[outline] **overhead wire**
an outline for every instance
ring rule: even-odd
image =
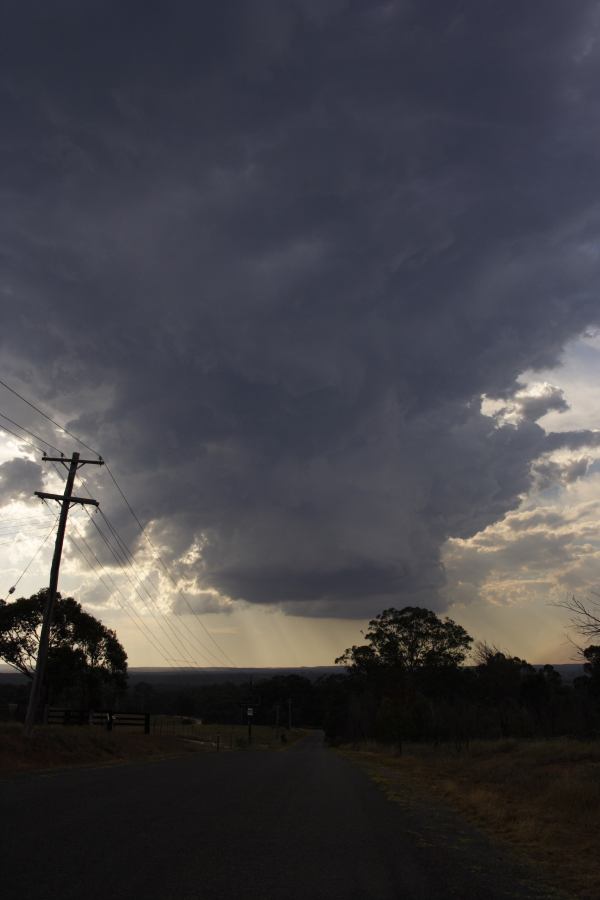
[[[83,507],[89,519],[99,532],[102,539],[119,567],[122,567],[123,563],[115,553],[113,549],[103,533],[101,531],[85,506]],[[90,553],[92,553],[99,565],[103,565],[102,564],[86,540],[86,545]],[[197,668],[196,664],[191,659],[185,658],[184,661],[188,664],[188,668]],[[143,598],[140,594],[135,585],[131,581],[127,573],[125,573],[137,594],[140,599],[143,603]],[[79,478],[86,493],[91,496],[90,492],[84,479]],[[178,647],[171,638],[171,642],[177,653],[182,652],[182,646]],[[52,463],[54,469],[60,474],[56,463]],[[111,576],[111,580],[115,586],[116,590],[120,590]],[[71,523],[74,524],[74,519],[72,515],[71,519]],[[80,535],[83,541],[85,539],[80,533]],[[183,647],[184,655],[185,653],[185,648]],[[153,613],[150,614],[155,618]],[[124,596],[121,591],[121,596]]]
[[[22,544],[25,538],[31,537],[35,537],[35,535],[17,535],[9,539],[4,540],[0,541],[0,546],[13,546],[16,544]]]
[[[160,615],[164,617],[166,623],[178,640],[183,640],[195,655],[199,652],[210,666],[211,660],[207,657],[212,657],[213,662],[220,666],[221,662],[209,648],[205,646],[187,626],[183,625],[182,631],[175,624],[179,624],[177,618],[172,620],[161,610],[157,599],[149,590],[144,579],[137,572],[138,567],[133,554],[103,511],[99,509],[99,513],[117,544],[120,553],[119,560],[130,568],[136,581],[147,596]],[[92,523],[103,537],[104,536],[94,517],[90,515],[88,510],[85,510]]]
[[[187,655],[193,666],[197,667],[197,663],[192,660],[198,652],[187,636],[182,635],[160,607],[158,601],[149,591],[144,581],[137,573],[134,556],[109,520],[100,508],[97,509],[116,542],[116,549],[111,543],[85,505],[84,510],[90,522],[95,528],[119,567],[123,569],[125,575],[141,601],[147,606],[146,602],[140,593],[137,584],[144,591],[157,614],[163,617],[165,624],[170,630],[169,639],[179,652],[183,651]],[[200,653],[208,661],[206,654],[212,655],[219,666],[221,662],[197,640]],[[91,496],[85,480],[79,476],[80,481],[85,492]],[[127,565],[131,568],[135,582],[133,581],[126,568]],[[193,652],[191,657],[184,643],[184,639]],[[188,630],[191,636],[195,637],[192,632]],[[154,614],[151,610],[151,615],[155,618]]]
[[[40,535],[40,533],[46,530],[47,526],[43,528],[39,528],[34,531],[25,531],[21,530],[11,533],[0,534],[0,540],[3,545],[9,545],[17,541],[21,542],[25,539],[34,539]]]
[[[105,462],[105,468],[110,477],[125,503],[130,513],[136,522],[140,530],[154,554],[155,558],[160,564],[180,597],[183,601],[192,615],[198,617],[198,613],[191,606],[191,605],[179,588],[175,579],[170,571],[148,535],[146,529],[140,521],[112,472],[109,466]],[[227,654],[204,624],[201,619],[197,618],[204,631],[228,663],[235,669],[236,665]]]
[[[0,517],[0,528],[32,524],[45,524],[35,513],[27,517],[21,517],[13,519],[8,517]]]
[[[159,562],[174,586],[178,594],[192,614],[197,617],[198,613],[193,610],[186,597],[180,590],[174,578],[149,537],[146,530],[139,519],[106,462],[104,462],[105,467],[142,534],[152,550],[155,561]],[[101,508],[99,512],[106,523],[126,559],[132,567],[136,564],[134,555],[116,529],[108,519]],[[190,628],[182,622],[182,626],[198,646],[202,655],[209,654],[219,667],[225,665],[214,653],[203,644]],[[204,625],[201,619],[198,619],[203,629],[221,654],[226,663],[235,669],[236,665],[221,647]],[[80,477],[80,481],[87,492],[91,496],[84,479]]]
[[[10,434],[16,438],[22,443],[24,443],[32,447],[36,450],[42,453],[45,453],[45,449],[34,444],[30,441],[24,438],[20,435],[13,431],[4,424],[0,422],[0,429]]]
[[[124,566],[124,561],[102,531],[92,515],[85,509],[89,520],[95,528],[111,554],[124,573],[130,584],[140,600],[146,607],[155,621],[160,624],[155,614],[154,610],[156,610],[156,614],[163,617],[167,626],[169,626],[171,633],[162,632],[178,653],[183,653],[182,659],[184,659],[193,667],[197,667],[197,665],[189,654],[189,650],[186,649],[183,639],[172,626],[164,612],[162,612],[152,596],[146,589],[146,593],[152,604],[152,610],[148,605],[137,586]]]
[[[57,515],[54,520],[50,529],[27,564],[24,568],[21,573],[8,592],[10,594],[14,593],[19,583],[39,554],[56,528],[59,517],[59,515]]]
[[[134,555],[111,522],[100,508],[99,513],[120,548],[125,560],[135,573],[135,568],[136,564]],[[186,639],[191,645],[190,638],[193,640],[203,655],[208,654],[218,666],[222,666],[221,660],[216,656],[214,652],[203,644],[189,627],[182,622],[181,625],[186,634]],[[143,582],[143,588],[150,596],[149,591]],[[174,621],[178,621],[176,617]],[[139,576],[135,576],[139,579]],[[167,620],[171,624],[171,621]]]
[[[185,656],[186,651],[184,646],[179,646],[171,639],[170,641],[175,649],[176,653],[184,652],[184,657],[181,658],[186,662],[188,668],[197,668],[197,664],[195,663],[189,658]],[[112,554],[119,567],[122,567],[122,562],[115,554],[109,543],[106,540],[105,536],[100,532],[101,536],[107,545],[109,550]],[[90,492],[84,479],[79,478],[86,493],[91,496]],[[127,573],[125,573],[137,594],[143,603],[143,599],[132,582]],[[94,557],[100,565],[98,557],[96,555],[86,542],[89,552],[93,553]],[[59,476],[61,474],[57,464],[53,462],[52,465]],[[86,513],[96,527],[98,526],[90,515],[88,510],[84,507]],[[117,590],[121,590],[117,586],[115,581],[111,577],[111,579]],[[72,524],[74,521],[73,517],[71,517]],[[124,596],[122,591],[120,596]],[[150,614],[155,618],[153,613]]]
[[[91,557],[96,561],[96,565],[88,559],[72,534],[69,535],[69,540],[78,551],[87,565],[95,574],[111,595],[116,592],[116,598],[119,605],[146,639],[159,654],[168,665],[186,673],[186,668],[176,665],[172,658],[168,656],[168,651],[159,639],[155,636],[131,603],[130,608],[128,602],[117,584],[101,562],[77,526],[73,523],[79,538],[86,547]],[[112,583],[112,587],[107,584],[103,572]],[[97,567],[101,572],[96,571]]]
[[[0,384],[41,415],[49,421],[63,432],[71,437],[91,452],[101,458],[101,454],[96,450],[90,446],[64,426],[59,423],[33,403],[27,399],[21,394],[5,382],[4,380],[0,379]]]
[[[185,657],[185,647],[179,647],[176,643],[171,640],[176,653],[180,653],[183,648],[184,656],[183,661],[187,663],[187,668],[197,668],[197,665],[189,658]],[[122,562],[115,554],[113,549],[104,536],[101,531],[100,534],[116,562],[119,567],[122,567]],[[98,564],[102,565],[93,550],[85,539],[81,534],[78,529],[76,529],[80,535],[81,539],[85,541],[87,547],[89,552],[92,553]],[[110,576],[111,580],[116,590],[118,590],[121,596],[124,597],[124,595],[120,590],[114,579]],[[127,573],[125,573],[137,594],[143,603],[143,599],[137,590],[135,584],[133,584],[129,578]],[[84,510],[92,522],[93,525],[98,526],[90,515],[86,507],[84,505]],[[80,478],[85,491],[91,496],[86,484],[84,480]],[[58,475],[60,472],[57,465],[53,461],[52,465]],[[136,612],[142,622],[144,621],[137,611]],[[71,522],[74,526],[74,518],[72,515]],[[136,608],[133,605],[132,603],[132,608]],[[155,618],[153,613],[150,614]],[[149,626],[145,626],[149,629]]]
[[[18,423],[1,411],[0,412],[0,417],[1,417],[37,440],[47,445],[51,449],[57,452],[62,456],[65,454],[58,448],[47,440],[26,428]]]
[[[8,523],[0,525],[0,535],[3,533],[16,533],[39,529],[38,528],[47,526],[45,522],[18,522]]]

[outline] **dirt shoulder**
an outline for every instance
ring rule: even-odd
[[[525,863],[533,864],[547,882],[572,897],[594,900],[600,896],[600,744],[565,740],[552,740],[543,742],[508,741],[496,742],[477,742],[459,752],[450,747],[408,746],[400,756],[388,747],[368,746],[343,748],[342,752],[366,770],[393,801],[413,809],[426,806],[438,840],[448,827],[464,832],[461,824],[471,823]],[[443,817],[457,813],[461,816],[450,824]],[[434,823],[441,818],[442,828]],[[464,833],[462,840],[473,839]]]

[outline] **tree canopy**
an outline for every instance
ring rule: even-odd
[[[98,705],[110,702],[115,694],[125,689],[127,681],[127,656],[115,633],[90,614],[84,611],[79,603],[70,597],[64,598],[58,593],[50,633],[47,678],[52,703],[62,699],[86,705]],[[28,678],[33,678],[43,615],[47,594],[46,588],[29,598],[21,598],[9,603],[0,599],[0,658]]]
[[[366,636],[367,644],[349,648],[336,660],[336,664],[346,664],[351,673],[368,675],[379,669],[392,669],[409,674],[421,669],[455,668],[463,662],[469,650],[472,639],[462,627],[449,618],[440,619],[433,611],[417,607],[405,607],[400,610],[389,607],[370,621]]]

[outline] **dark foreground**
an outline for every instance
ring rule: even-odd
[[[0,890],[3,900],[97,900],[193,900],[366,900],[468,898],[554,898],[555,893],[538,885],[477,833],[463,826],[454,834],[435,835],[424,811],[406,810],[386,800],[365,774],[335,753],[324,748],[317,734],[281,753],[203,753],[165,762],[22,776],[0,782]]]

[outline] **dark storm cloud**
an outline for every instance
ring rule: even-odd
[[[366,614],[403,599],[433,604],[444,579],[438,549],[449,535],[465,537],[506,514],[531,483],[531,462],[551,449],[532,407],[519,425],[501,427],[481,413],[479,396],[511,398],[521,371],[555,365],[565,342],[598,320],[600,178],[594,129],[599,72],[596,4],[458,2],[238,2],[207,4],[104,2],[8,3],[2,12],[0,287],[5,304],[1,346],[11,372],[111,458],[132,500],[175,558],[197,538],[202,551],[181,569],[198,577],[198,587],[310,614]]]

